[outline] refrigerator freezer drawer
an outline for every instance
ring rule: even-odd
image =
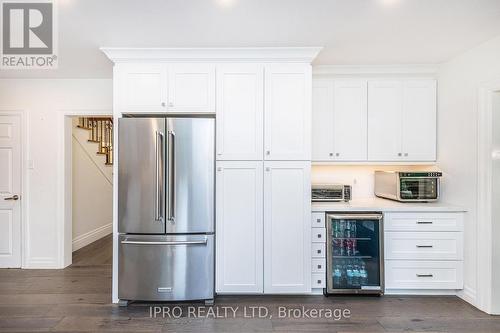
[[[119,276],[118,295],[121,300],[169,301],[214,299],[214,235],[183,235],[176,236],[154,235],[119,235]]]

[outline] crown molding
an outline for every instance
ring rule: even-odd
[[[322,49],[322,47],[272,47],[250,48],[124,48],[102,47],[100,49],[109,59],[115,63],[148,62],[277,62],[300,63],[311,63]]]
[[[432,75],[436,74],[439,68],[440,64],[411,64],[407,65],[323,65],[313,66],[313,75],[372,75],[395,74],[415,74]]]

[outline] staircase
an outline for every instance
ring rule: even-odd
[[[105,155],[105,165],[113,165],[113,118],[109,117],[79,117],[77,127],[82,129],[89,130],[89,135],[88,142],[92,142],[97,143],[97,155]]]

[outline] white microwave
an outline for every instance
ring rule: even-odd
[[[440,180],[442,173],[437,171],[425,172],[415,172],[375,171],[375,196],[390,199],[402,202],[430,202],[439,200],[440,190]]]

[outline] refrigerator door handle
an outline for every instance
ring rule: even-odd
[[[161,222],[163,219],[163,174],[164,162],[163,149],[164,135],[161,131],[156,131],[155,146],[155,157],[156,161],[155,168],[155,203],[154,207],[155,211],[155,220]]]
[[[122,239],[121,244],[137,245],[206,245],[207,243],[207,239],[205,238],[204,240],[198,241],[135,241],[123,240]]]
[[[175,223],[175,207],[176,203],[175,198],[176,189],[175,170],[175,131],[171,130],[167,132],[170,135],[168,157],[169,161],[168,174],[168,180],[169,184],[168,189],[168,219],[171,223]]]

